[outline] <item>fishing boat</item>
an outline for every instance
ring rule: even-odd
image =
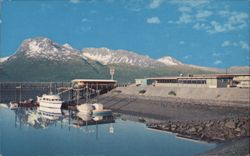
[[[62,105],[63,101],[61,99],[59,95],[55,94],[43,94],[41,97],[37,96],[37,103],[38,103],[40,107],[52,108],[56,109],[60,109]]]
[[[42,107],[49,108],[60,109],[62,105],[63,101],[62,101],[60,96],[58,95],[60,94],[53,94],[51,88],[51,82],[50,84],[50,93],[48,94],[43,94],[42,97],[37,96],[37,102],[41,108]]]

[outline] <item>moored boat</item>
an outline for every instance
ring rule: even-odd
[[[45,94],[43,95],[41,96],[43,97],[38,97],[37,95],[37,103],[38,103],[40,107],[52,108],[59,109],[61,108],[63,102],[60,97],[60,96],[55,94],[51,94],[49,95]]]
[[[103,104],[97,103],[92,104],[86,103],[85,104],[79,105],[77,105],[77,110],[82,113],[94,115],[92,116],[100,116],[105,115],[103,116],[112,115],[112,111],[109,109],[105,109],[103,108]]]
[[[18,103],[16,102],[10,102],[9,104],[9,108],[12,109],[17,109],[18,107]]]
[[[89,104],[85,103],[87,104],[78,105],[76,106],[78,111],[84,114],[88,114],[91,115],[93,110],[93,108],[92,104]]]

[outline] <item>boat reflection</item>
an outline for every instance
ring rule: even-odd
[[[109,114],[110,115],[102,116],[96,116],[88,114],[82,113],[83,112],[80,112],[76,113],[76,119],[77,119],[75,123],[72,124],[74,124],[81,127],[81,126],[85,126],[92,125],[101,124],[114,123],[115,121],[113,116]]]
[[[20,107],[14,110],[15,114],[15,126],[16,128],[19,123],[19,128],[21,128],[23,124],[24,125],[25,125],[33,127],[37,129],[45,128],[51,125],[55,124],[60,120],[62,120],[62,116],[63,117],[60,109],[50,109],[38,108],[30,109]]]
[[[47,119],[51,121],[54,121],[62,119],[62,112],[60,108],[54,108],[42,107],[38,107],[37,110],[38,113],[42,118]]]
[[[115,121],[113,116],[109,114],[105,116],[97,115],[99,116],[94,116],[88,113],[72,111],[73,110],[63,110],[59,109],[42,107],[34,108],[23,108],[19,107],[20,108],[18,108],[14,110],[11,110],[15,112],[15,127],[20,128],[24,125],[33,127],[37,129],[43,129],[48,128],[52,125],[56,126],[58,125],[62,127],[60,128],[67,127],[68,127],[69,131],[73,128],[78,128],[83,130],[88,133],[92,132],[96,132],[97,134],[99,124],[111,124],[112,129],[114,129],[112,123],[116,122]],[[114,130],[109,130],[107,131],[114,134]],[[96,127],[95,128],[95,130],[89,128],[92,126]]]

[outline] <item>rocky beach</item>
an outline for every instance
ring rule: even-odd
[[[218,100],[210,98],[208,94],[206,99],[175,97],[167,95],[168,91],[164,94],[158,94],[159,96],[144,94],[140,94],[136,87],[119,87],[112,91],[98,97],[96,101],[103,103],[105,107],[111,109],[116,112],[122,114],[129,114],[137,117],[138,121],[146,123],[149,128],[175,133],[178,137],[203,141],[210,142],[214,142],[218,144],[217,148],[212,150],[212,154],[208,152],[202,155],[216,155],[216,151],[220,155],[245,155],[249,154],[249,141],[247,141],[250,135],[249,130],[249,123],[250,119],[249,114],[249,100],[247,99],[249,91],[245,90],[240,90],[240,96],[236,95],[230,99],[222,99]],[[213,89],[209,92],[220,92],[219,90]],[[146,88],[149,93],[151,88]],[[227,91],[225,91],[223,96],[226,96]],[[229,148],[230,145],[234,148]],[[212,93],[210,96],[214,96]]]

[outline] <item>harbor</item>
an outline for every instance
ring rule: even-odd
[[[86,154],[96,147],[95,151],[92,151],[93,154],[114,156],[119,155],[123,156],[128,155],[142,155],[145,153],[152,155],[164,155],[164,153],[169,152],[174,155],[180,155],[185,154],[190,156],[203,151],[211,149],[216,146],[213,144],[204,144],[178,139],[175,135],[162,133],[155,131],[148,130],[144,124],[128,120],[121,119],[120,117],[104,117],[99,121],[100,117],[85,121],[74,112],[73,111],[68,114],[69,110],[63,110],[62,113],[53,118],[47,116],[34,109],[34,110],[18,108],[17,110],[11,110],[0,107],[1,141],[1,154],[15,156],[24,155],[28,156],[37,155],[45,155],[49,156],[56,155],[79,155]],[[169,150],[175,148],[175,143],[185,151]],[[155,151],[147,148],[149,146],[154,147]],[[151,136],[149,137],[144,137],[144,135]],[[15,151],[11,150],[15,147]],[[106,148],[100,148],[104,146]],[[132,148],[135,150],[130,150]]]
[[[249,110],[250,98],[249,33],[250,27],[249,0],[94,0],[0,0],[0,29],[1,33],[0,46],[0,156],[250,156],[250,117]]]
[[[73,80],[70,82],[12,82],[0,83],[0,89],[3,90],[8,91],[6,92],[15,90],[12,99],[9,100],[11,105],[15,104],[16,105],[20,107],[36,107],[39,105],[37,97],[29,98],[24,96],[23,98],[22,94],[23,94],[27,91],[33,90],[32,91],[36,92],[36,90],[46,92],[49,94],[55,93],[54,94],[59,96],[60,100],[62,100],[62,104],[61,107],[75,109],[75,106],[81,103],[85,103],[97,96],[106,93],[111,90],[115,88],[117,83],[115,80],[109,80],[81,79],[75,79],[77,80]],[[1,100],[1,96],[5,96],[0,94],[0,100]],[[4,101],[0,101],[0,102],[4,102]]]
[[[56,125],[62,129],[80,129],[88,133],[95,133],[95,138],[99,138],[101,134],[97,132],[101,125],[108,125],[107,130],[109,134],[116,134],[116,128],[117,121],[132,121],[146,126],[146,129],[155,129],[172,133],[167,133],[176,137],[188,138],[187,141],[192,140],[196,140],[198,144],[200,141],[211,142],[206,145],[217,143],[223,143],[231,139],[248,136],[250,132],[246,130],[247,117],[248,113],[245,108],[244,94],[241,94],[241,101],[237,101],[236,94],[233,101],[218,101],[190,99],[181,99],[169,96],[167,97],[154,95],[157,90],[161,92],[167,92],[174,88],[168,87],[150,86],[144,87],[145,93],[141,95],[140,91],[142,87],[138,87],[133,85],[120,86],[114,80],[77,79],[67,83],[50,82],[46,83],[23,83],[1,84],[1,103],[7,103],[2,105],[15,112],[15,127],[21,129],[27,125],[42,129]],[[223,90],[224,95],[231,91],[238,90],[244,93],[245,89],[235,88],[231,88],[221,89],[219,88],[215,90]],[[231,122],[236,125],[242,124],[234,129],[230,129],[226,126],[227,122]],[[192,88],[193,91],[198,90],[203,91],[205,88]],[[175,91],[178,96],[180,89]],[[181,90],[186,90],[190,88],[184,88]],[[96,129],[89,129],[94,126]]]

